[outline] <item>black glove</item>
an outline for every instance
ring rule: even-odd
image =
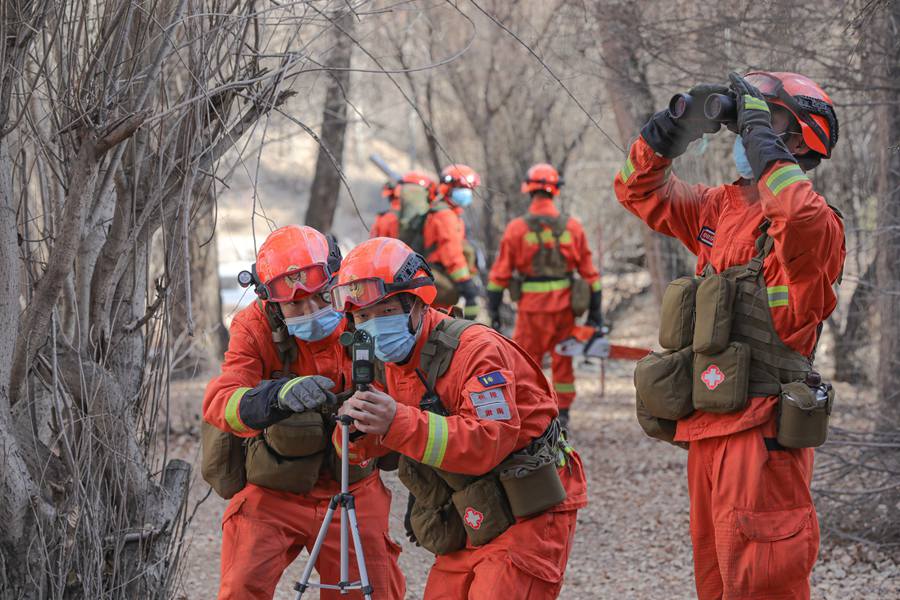
[[[477,304],[477,299],[479,295],[479,290],[474,280],[470,278],[464,281],[457,282],[456,286],[460,294],[465,300],[467,306]]]
[[[297,377],[284,383],[277,395],[277,406],[282,410],[297,413],[314,410],[327,403],[336,404],[336,396],[330,390],[335,386],[334,382],[324,376],[316,375],[314,376]]]
[[[415,503],[415,498],[411,491],[408,495],[408,503],[406,512],[404,518],[404,526],[406,535],[410,542],[414,543],[416,546],[420,546],[412,527],[411,518],[413,507]]]
[[[602,290],[595,290],[597,291],[592,291],[590,301],[587,319],[585,324],[588,326],[593,327],[599,331],[602,327],[603,323],[602,310]]]
[[[500,314],[500,308],[502,304],[503,290],[489,290],[487,293],[487,298],[488,312],[491,322],[492,328],[499,332],[501,327]]]
[[[720,123],[706,119],[703,112],[703,106],[708,96],[712,94],[725,94],[729,91],[726,86],[715,84],[700,84],[691,88],[688,93],[692,99],[690,107],[682,118],[675,120],[667,109],[661,111],[654,114],[641,130],[641,135],[654,151],[664,157],[672,159],[683,154],[689,144],[693,141],[702,137],[704,133],[715,133],[721,128]]]
[[[777,161],[797,162],[795,158],[772,128],[770,110],[762,93],[754,86],[750,84],[738,73],[733,72],[728,75],[737,100],[737,126],[746,151],[748,160],[757,180],[761,177],[770,163]]]
[[[240,422],[247,427],[257,430],[261,430],[290,416],[291,412],[282,409],[277,406],[277,396],[279,389],[289,380],[281,379],[279,380],[264,380],[255,387],[244,392],[239,401],[238,412]]]

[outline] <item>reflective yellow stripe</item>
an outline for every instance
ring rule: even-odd
[[[566,230],[560,235],[559,239],[559,243],[562,244],[566,244],[571,243],[572,240],[570,231]]]
[[[282,386],[278,393],[279,400],[284,400],[285,397],[288,391],[295,385],[307,377],[297,377],[292,379]]]
[[[489,280],[487,287],[488,292],[489,291],[502,291],[507,288],[491,280]]]
[[[463,314],[465,318],[470,319],[478,316],[481,308],[477,305],[466,305],[463,310]]]
[[[634,172],[635,168],[629,156],[624,165],[620,171],[619,174],[623,182],[626,184]]]
[[[554,236],[552,230],[548,229],[543,229],[540,234],[540,238],[542,243],[546,244],[550,243],[551,245],[554,241]]]
[[[524,241],[528,244],[538,244],[538,239],[537,234],[532,231],[528,231],[524,236]]]
[[[536,282],[529,282],[527,281],[522,284],[522,292],[533,293],[544,293],[567,289],[571,286],[571,281],[568,279],[562,279],[560,280],[555,280]]]
[[[560,383],[554,382],[554,388],[557,392],[562,393],[573,393],[576,391],[574,383]]]
[[[239,407],[242,397],[252,388],[244,387],[240,387],[233,392],[228,401],[225,408],[225,418],[226,422],[234,431],[241,432],[245,432],[249,430],[241,421],[239,417]]]
[[[591,284],[591,288],[593,292],[601,291],[602,288],[602,284],[600,279],[597,280]]]
[[[784,285],[767,287],[768,303],[770,307],[789,306],[789,293],[788,286]]]
[[[442,463],[446,450],[448,438],[447,419],[443,416],[434,413],[428,412],[429,426],[428,438],[421,462],[434,467],[439,467]]]
[[[773,195],[776,195],[786,187],[790,185],[801,181],[808,180],[808,178],[800,167],[795,164],[791,164],[776,169],[766,180],[766,184]]]
[[[465,266],[449,274],[449,276],[452,280],[457,281],[471,276],[468,266]]]
[[[769,108],[766,102],[763,100],[747,94],[744,94],[743,98],[744,100],[744,109],[759,110],[767,112],[770,112]]]

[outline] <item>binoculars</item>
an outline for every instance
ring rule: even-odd
[[[703,106],[703,115],[710,121],[726,124],[735,123],[737,119],[737,99],[733,91],[726,94],[712,94],[707,97]],[[682,93],[672,97],[668,109],[672,117],[676,120],[683,118],[696,100],[690,94]]]

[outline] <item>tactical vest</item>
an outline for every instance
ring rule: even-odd
[[[545,432],[523,449],[513,453],[497,467],[479,477],[450,472],[401,456],[398,476],[414,497],[410,520],[414,534],[421,545],[435,554],[447,554],[465,547],[467,541],[476,547],[488,543],[514,524],[516,518],[536,515],[564,501],[567,496],[556,467],[566,464],[565,455],[571,450],[563,438],[558,421],[554,420]],[[427,389],[419,405],[422,410],[448,416],[447,412],[435,390],[436,382],[449,368],[463,332],[477,323],[460,319],[444,319],[434,328],[422,348],[418,374]]]
[[[529,213],[522,217],[529,229],[525,238],[527,242],[536,244],[538,249],[531,262],[531,275],[515,279],[510,287],[510,296],[513,301],[518,301],[523,293],[538,293],[566,289],[570,289],[571,306],[575,316],[580,316],[589,308],[591,292],[590,286],[568,268],[568,262],[560,248],[561,242],[571,235],[566,228],[570,217],[562,213],[556,216],[540,215]],[[554,243],[551,247],[545,243],[550,240]]]
[[[782,396],[778,427],[784,427],[784,416],[791,416],[792,407],[784,404],[784,391],[790,384],[794,399],[797,391],[808,387],[793,384],[808,381],[813,370],[813,356],[805,356],[791,349],[780,339],[771,316],[770,307],[785,306],[788,300],[788,286],[766,287],[763,271],[764,262],[775,242],[767,233],[768,221],[760,226],[761,234],[756,241],[756,254],[748,263],[728,268],[718,274],[709,264],[700,278],[688,277],[677,279],[668,286],[663,299],[659,340],[666,352],[650,354],[638,363],[634,374],[638,418],[648,435],[671,442],[674,435],[674,422],[689,415],[694,409],[717,413],[730,413],[743,410],[751,397]],[[827,403],[807,402],[808,418],[789,425],[816,429],[816,440],[826,425],[834,395],[832,390]],[[788,447],[799,447],[795,432]]]
[[[334,479],[340,480],[340,461],[330,440],[335,426],[336,406],[322,411],[311,411],[294,414],[283,420],[266,428],[260,435],[252,438],[242,438],[221,430],[204,421],[202,425],[202,473],[204,478],[222,498],[229,499],[243,488],[247,482],[267,488],[295,493],[307,493],[312,490],[323,471],[331,474]],[[290,368],[298,355],[297,345],[274,306],[257,301],[266,315],[282,368],[270,374],[269,379],[275,379],[295,377]],[[377,461],[373,460],[364,466],[350,465],[349,484],[362,480],[374,471]],[[351,391],[338,396],[339,401],[350,396]]]

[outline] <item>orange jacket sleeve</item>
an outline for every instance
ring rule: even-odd
[[[823,197],[814,191],[811,182],[799,166],[792,162],[778,161],[769,167],[757,184],[764,214],[770,222],[768,233],[775,241],[774,250],[790,281],[795,282],[818,279],[824,275],[828,283],[835,283],[841,271],[845,255],[844,229],[841,220],[827,204]]]
[[[573,244],[576,250],[577,259],[576,268],[582,279],[592,287],[595,291],[600,289],[600,274],[593,261],[593,256],[582,225],[577,219],[571,218],[568,224],[568,228],[573,238]]]
[[[264,376],[264,365],[261,357],[262,353],[252,332],[236,318],[231,325],[229,346],[226,352],[219,376],[211,380],[207,386],[203,403],[203,416],[206,421],[224,431],[228,431],[240,437],[251,437],[260,433],[245,425],[240,417],[239,409],[240,401],[246,391],[260,384]]]
[[[704,217],[719,209],[712,205],[707,186],[686,184],[670,173],[671,161],[656,154],[641,137],[632,144],[626,163],[615,177],[614,184],[616,194],[621,204],[655,231],[678,239],[695,255],[700,253],[699,236]]]
[[[515,270],[515,260],[521,236],[517,226],[517,220],[513,220],[507,227],[501,240],[497,256],[489,272],[488,291],[502,291],[508,287]]]
[[[456,282],[466,281],[472,277],[463,250],[463,235],[459,223],[459,217],[451,210],[439,210],[428,215],[425,225],[424,238],[426,246],[435,245],[435,251],[427,258],[432,262],[438,262],[445,268],[450,278]]]

